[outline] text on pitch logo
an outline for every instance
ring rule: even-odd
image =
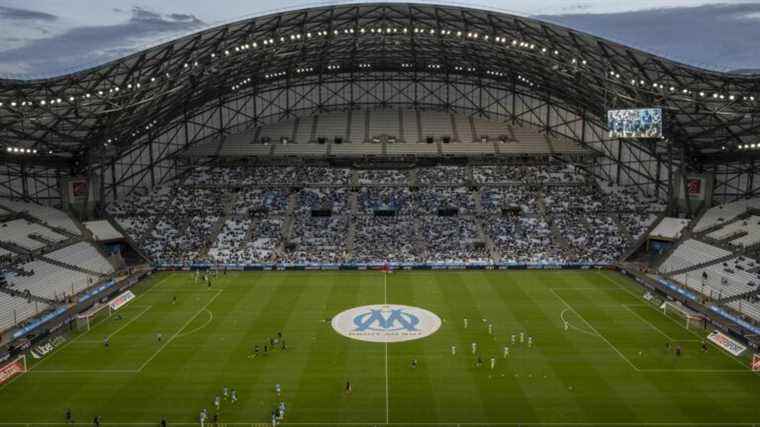
[[[353,339],[372,342],[400,342],[424,338],[436,332],[441,327],[441,319],[433,313],[422,308],[400,305],[386,305],[373,305],[357,307],[343,311],[334,317],[331,322],[334,329],[340,334]]]

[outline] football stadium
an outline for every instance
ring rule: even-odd
[[[701,69],[542,20],[471,7],[399,3],[363,3],[313,7],[265,14],[194,32],[102,65],[53,78],[0,82],[0,426],[383,426],[760,426],[760,174],[760,77]]]

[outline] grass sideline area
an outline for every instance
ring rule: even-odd
[[[704,332],[687,330],[683,320],[667,316],[641,298],[642,288],[620,274],[604,271],[466,271],[448,272],[416,271],[387,274],[379,272],[233,272],[212,277],[213,287],[194,283],[192,273],[157,273],[134,289],[139,296],[111,317],[96,322],[90,331],[69,337],[66,343],[39,361],[31,360],[31,371],[0,387],[0,426],[63,425],[65,408],[71,408],[76,424],[90,425],[97,414],[105,425],[156,425],[165,416],[170,425],[197,425],[201,408],[214,412],[212,401],[224,386],[237,389],[238,403],[221,402],[220,423],[226,425],[271,425],[271,411],[282,399],[288,405],[284,425],[384,425],[517,426],[752,425],[760,422],[760,377],[750,372],[748,358],[734,358],[711,344],[707,353],[700,350]],[[436,333],[420,340],[389,344],[362,342],[343,337],[332,329],[329,318],[348,308],[384,302],[421,307],[436,313],[444,322]],[[276,350],[265,356],[251,357],[253,344],[262,345],[281,330],[288,351]],[[509,344],[512,333],[534,337],[534,345]],[[478,368],[469,347],[477,341],[486,364]],[[666,349],[666,342],[684,347],[681,358]],[[345,381],[351,380],[352,393],[344,393]],[[276,397],[275,384],[282,385],[282,397]],[[503,346],[510,345],[510,356],[503,358]],[[489,357],[496,357],[495,369],[490,370]],[[451,345],[457,345],[457,356],[451,355]]]

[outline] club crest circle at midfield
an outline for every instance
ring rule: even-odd
[[[442,324],[440,317],[428,310],[411,306],[387,304],[380,304],[356,307],[346,310],[336,315],[331,322],[333,329],[343,336],[361,341],[387,343],[410,341],[427,337],[436,332]]]

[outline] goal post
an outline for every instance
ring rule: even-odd
[[[76,316],[76,320],[77,330],[82,331],[88,331],[99,321],[105,319],[110,318],[112,311],[110,304],[98,304],[83,312]]]
[[[705,317],[701,314],[677,302],[665,301],[660,307],[665,315],[679,318],[684,322],[685,328],[690,330],[695,329],[704,329],[704,321]]]
[[[28,372],[27,365],[26,355],[23,354],[8,362],[1,367],[0,368],[0,385],[8,381],[15,376]]]

